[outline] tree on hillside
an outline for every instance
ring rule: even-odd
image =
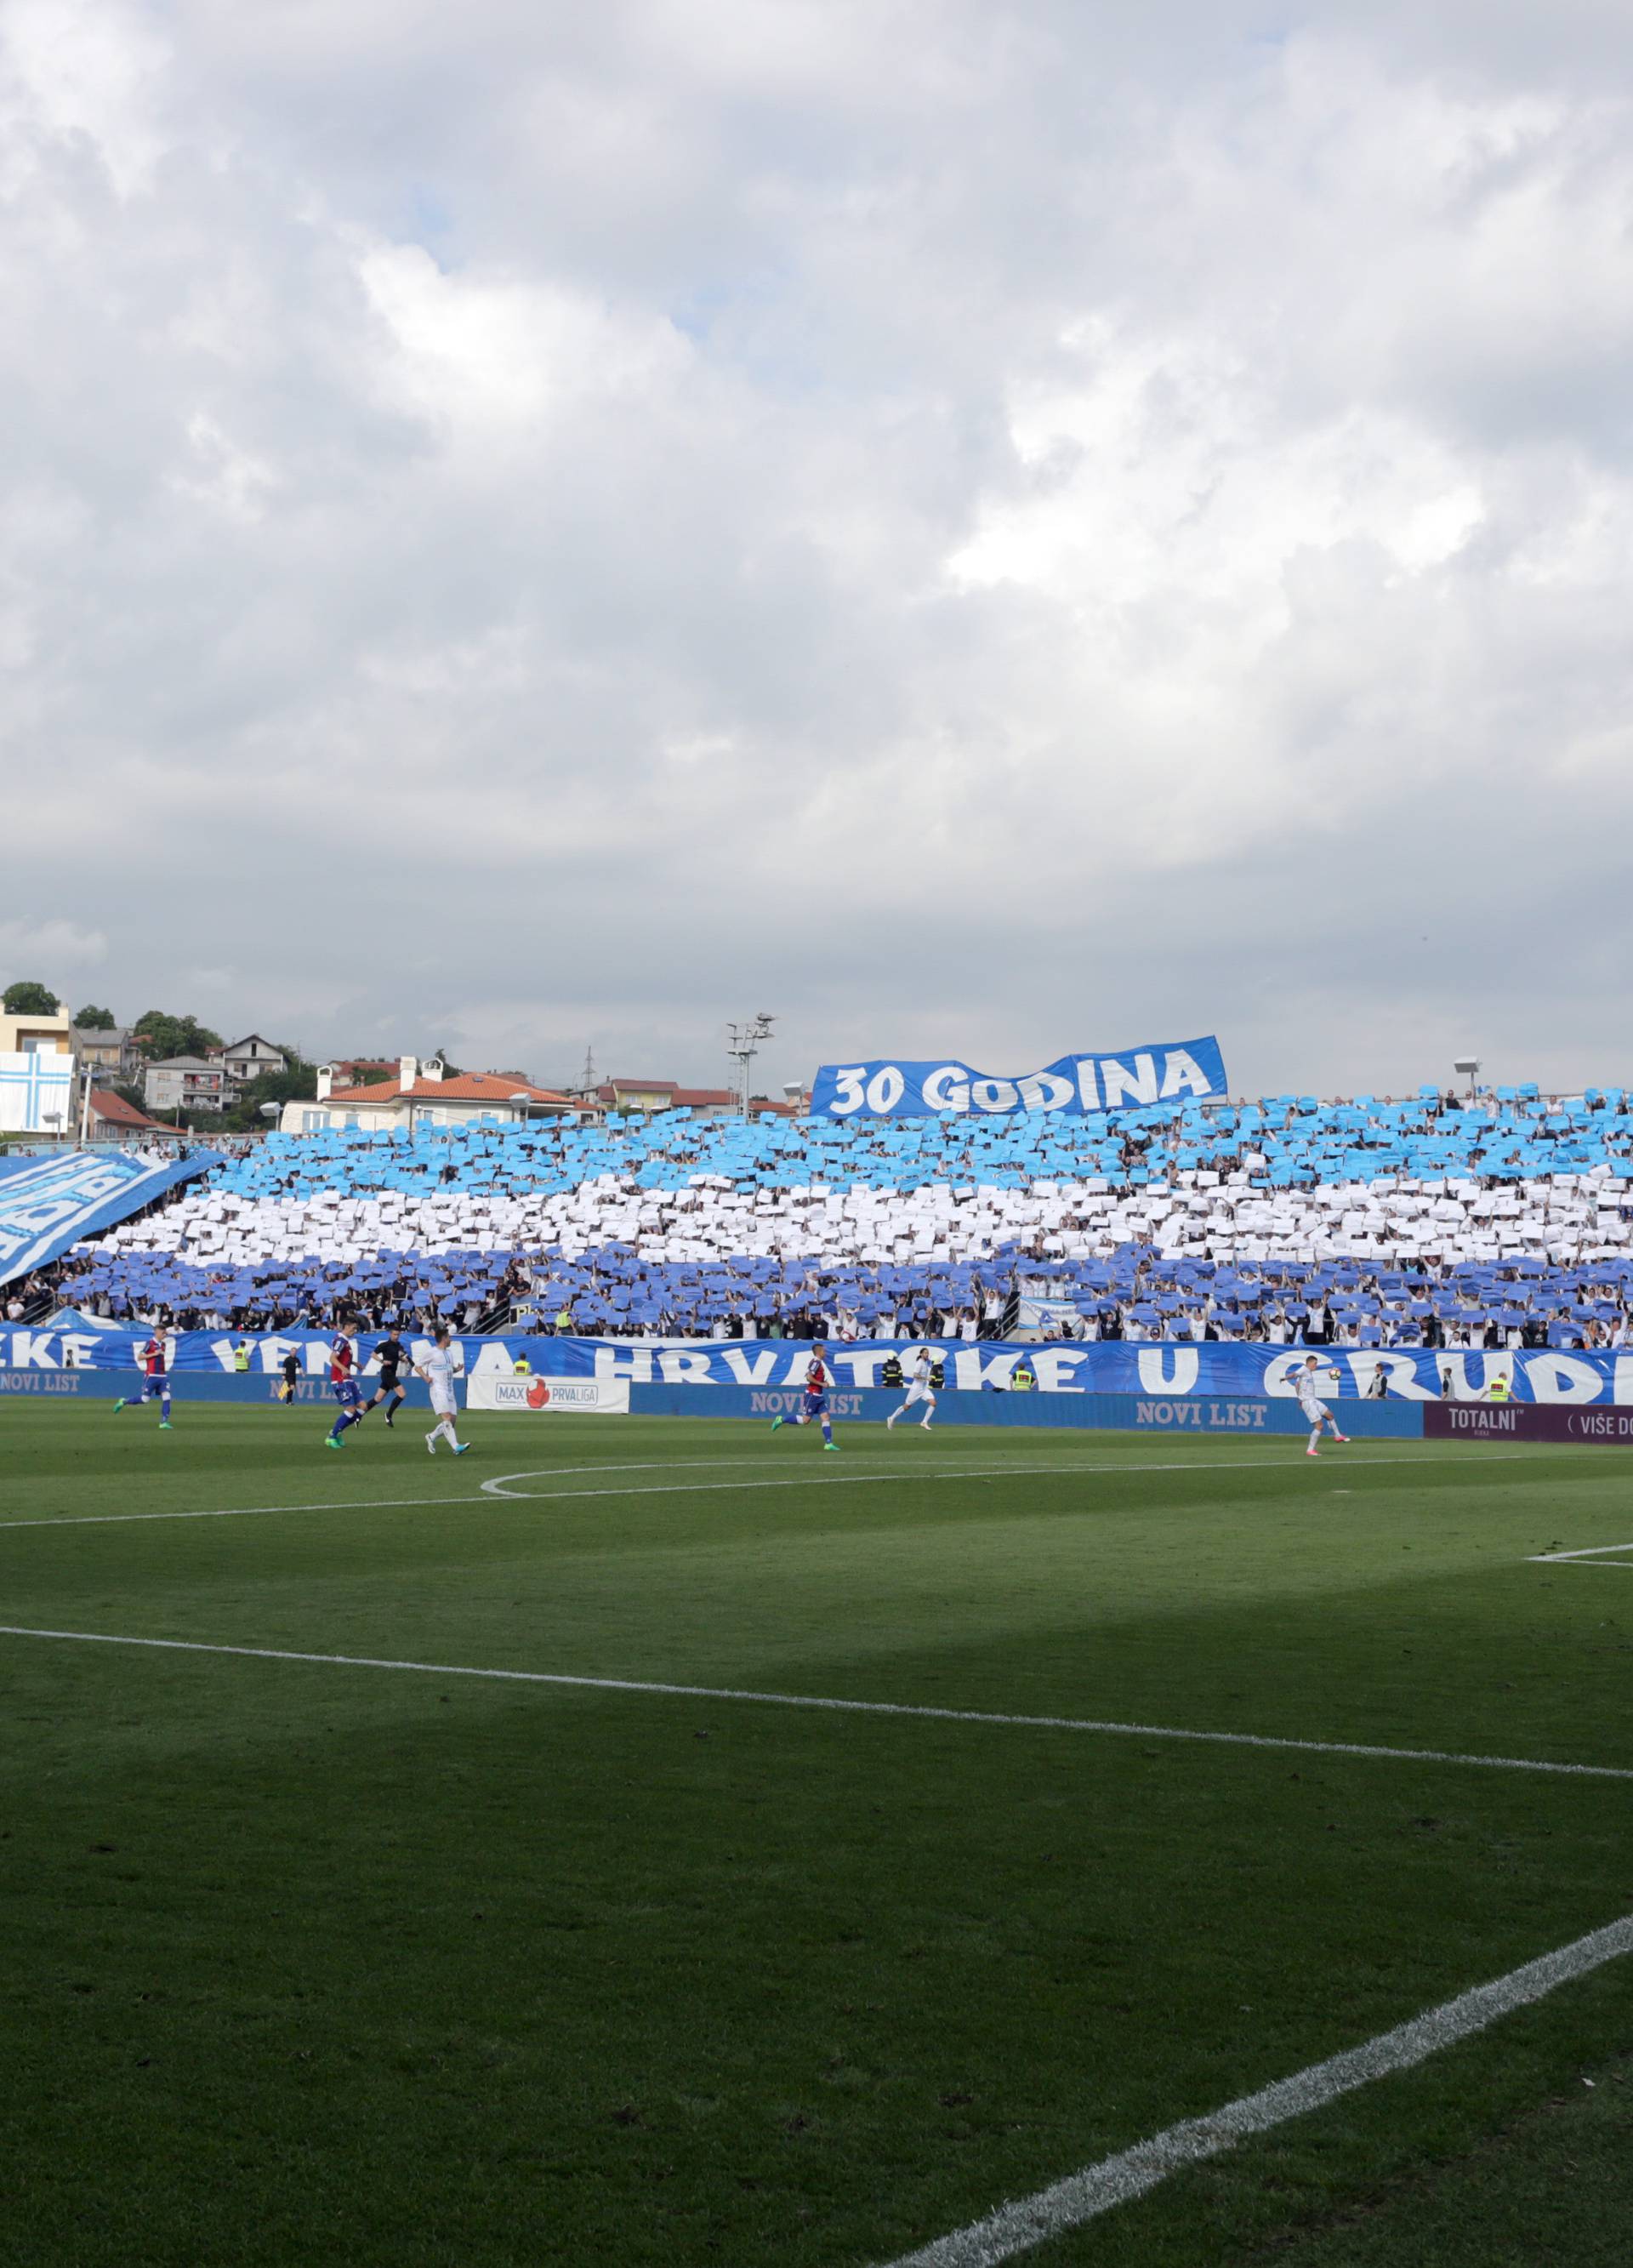
[[[270,1123],[261,1116],[261,1106],[268,1103],[282,1104],[295,1100],[314,1100],[316,1094],[316,1066],[304,1060],[291,1050],[284,1050],[290,1059],[288,1068],[281,1072],[265,1072],[246,1084],[232,1106],[222,1113],[218,1123],[224,1131],[264,1130]]]
[[[0,1006],[8,1015],[55,1015],[60,1008],[56,998],[47,986],[34,980],[19,980],[11,984],[0,997]]]
[[[81,1030],[108,1031],[117,1028],[115,1018],[108,1008],[88,1004],[81,1008],[72,1017],[72,1027]]]
[[[219,1035],[191,1016],[178,1016],[158,1011],[148,1011],[131,1027],[149,1060],[160,1061],[180,1056],[205,1057],[220,1050],[224,1043]]]

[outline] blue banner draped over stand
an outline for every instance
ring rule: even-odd
[[[31,1159],[0,1180],[0,1285],[49,1263],[78,1242],[122,1221],[180,1182],[204,1172],[219,1161],[210,1152],[153,1161],[118,1151],[84,1149]]]

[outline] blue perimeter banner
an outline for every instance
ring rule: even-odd
[[[820,1068],[813,1085],[810,1115],[827,1117],[1037,1114],[1082,1116],[1190,1101],[1225,1101],[1229,1095],[1218,1040],[1210,1036],[1181,1042],[1154,1043],[1115,1053],[1070,1055],[1028,1074],[1004,1078],[977,1071],[961,1062],[894,1062],[879,1059]]]
[[[0,1285],[46,1265],[81,1241],[116,1225],[180,1182],[203,1172],[218,1161],[208,1152],[153,1163],[117,1150],[101,1153],[87,1148],[38,1158],[0,1179]]]
[[[537,1375],[627,1381],[633,1386],[786,1389],[799,1387],[814,1347],[820,1345],[839,1392],[875,1388],[893,1351],[906,1368],[924,1344],[945,1366],[946,1388],[963,1393],[1006,1392],[1019,1360],[1028,1359],[1041,1394],[1288,1398],[1312,1349],[1262,1345],[1113,1343],[1022,1345],[1005,1343],[732,1341],[680,1342],[468,1336],[459,1342],[467,1374],[511,1374],[519,1354]],[[1555,1351],[1317,1350],[1317,1388],[1328,1400],[1364,1398],[1382,1368],[1391,1399],[1438,1402],[1446,1379],[1454,1401],[1481,1401],[1500,1376],[1520,1403],[1633,1407],[1633,1355]],[[0,1328],[0,1366],[18,1370],[95,1369],[135,1374],[148,1330],[65,1321],[58,1329]],[[305,1332],[248,1338],[252,1372],[276,1375],[293,1353],[305,1379],[326,1379],[330,1334]],[[188,1374],[232,1374],[242,1335],[195,1331],[169,1336],[171,1366],[184,1390]],[[364,1334],[358,1341],[371,1370],[379,1335]],[[412,1333],[404,1338],[412,1356],[423,1357],[430,1341]]]

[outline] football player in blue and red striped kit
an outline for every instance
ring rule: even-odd
[[[160,1404],[160,1430],[171,1430],[171,1388],[167,1367],[167,1351],[164,1330],[162,1326],[155,1328],[148,1341],[137,1350],[137,1359],[143,1368],[143,1381],[139,1401],[143,1407],[157,1397]],[[115,1413],[129,1405],[130,1397],[120,1397],[114,1405]]]
[[[340,1408],[324,1446],[339,1449],[342,1445],[342,1436],[349,1427],[361,1423],[365,1413],[356,1373],[357,1351],[351,1335],[356,1320],[345,1317],[331,1343],[329,1359],[330,1388]]]
[[[819,1350],[812,1355],[805,1372],[803,1409],[791,1421],[799,1426],[819,1421],[823,1436],[823,1451],[837,1453],[837,1444],[834,1441],[828,1400],[828,1373],[823,1355]],[[788,1420],[780,1415],[772,1421],[772,1430],[777,1430]]]

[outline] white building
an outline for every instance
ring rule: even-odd
[[[539,1116],[579,1116],[581,1106],[569,1096],[513,1076],[490,1073],[448,1075],[442,1062],[434,1058],[422,1064],[415,1056],[401,1057],[395,1079],[368,1086],[335,1087],[332,1064],[319,1068],[315,1101],[288,1102],[283,1108],[280,1129],[286,1133],[306,1133],[333,1128],[413,1132],[423,1127],[475,1123],[508,1124]]]
[[[12,1015],[0,1012],[0,1131],[72,1137],[77,1092],[70,1025],[59,1005],[58,1013]]]
[[[210,1059],[220,1064],[227,1074],[230,1092],[264,1074],[283,1072],[289,1069],[287,1053],[255,1033],[226,1045]]]
[[[143,1080],[143,1100],[148,1110],[221,1111],[227,1094],[227,1074],[221,1063],[185,1056],[158,1062],[148,1066]]]

